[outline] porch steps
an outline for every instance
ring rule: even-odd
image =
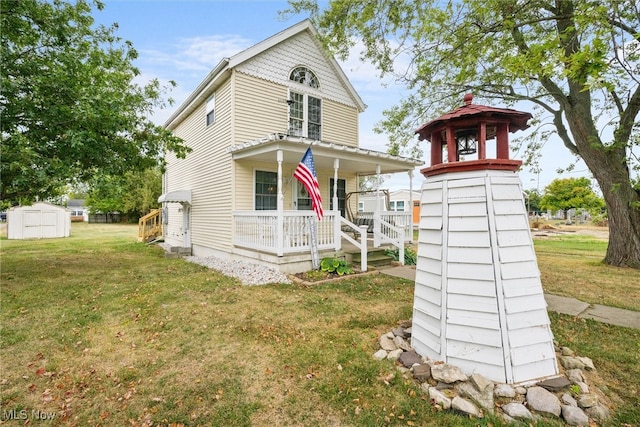
[[[379,268],[392,265],[393,258],[385,254],[386,247],[381,247],[372,249],[367,252],[367,263],[368,267]],[[355,250],[353,251],[349,250],[345,252],[346,256],[346,260],[354,266],[359,266],[361,259],[361,254],[359,250]]]

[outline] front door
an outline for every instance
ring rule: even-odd
[[[312,210],[312,201],[306,189],[303,184],[296,180],[294,182],[294,195],[293,206],[295,210]]]

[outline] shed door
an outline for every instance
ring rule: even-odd
[[[28,239],[37,238],[41,238],[41,211],[37,210],[25,210],[23,214],[23,228],[24,226],[23,238]]]

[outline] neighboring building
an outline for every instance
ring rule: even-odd
[[[30,206],[17,206],[12,208],[7,211],[7,239],[30,239],[53,238],[67,237],[70,235],[71,219],[71,211],[63,207],[42,202],[37,202]]]
[[[419,223],[420,213],[420,191],[401,190],[389,191],[381,191],[379,201],[380,210],[386,210],[396,212],[411,212],[412,222],[415,226]],[[374,212],[375,210],[377,196],[375,191],[371,191],[360,195],[358,199],[358,212]]]
[[[165,127],[184,140],[193,151],[183,160],[167,155],[168,165],[163,180],[163,193],[158,202],[163,202],[165,243],[187,249],[198,256],[242,257],[267,264],[286,272],[305,271],[311,265],[309,225],[314,217],[309,196],[304,188],[292,175],[308,146],[312,148],[325,215],[318,227],[317,242],[320,251],[340,251],[345,228],[352,227],[346,217],[347,210],[356,211],[358,200],[347,196],[357,190],[358,176],[410,172],[423,161],[361,148],[358,139],[358,116],[366,107],[338,64],[323,48],[310,21],[305,20],[219,63],[168,120]]]
[[[89,222],[89,213],[88,209],[84,205],[84,199],[67,199],[67,207],[71,212],[71,222]]]

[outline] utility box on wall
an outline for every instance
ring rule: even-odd
[[[7,212],[7,239],[32,239],[53,238],[68,237],[70,234],[71,222],[71,211],[65,208],[47,203],[41,202],[37,202],[30,206],[20,206],[11,208]]]
[[[552,335],[534,250],[520,180],[516,172],[522,162],[508,159],[508,133],[526,128],[530,114],[513,110],[471,105],[472,96],[466,95],[466,105],[421,127],[417,132],[421,139],[430,139],[432,165],[421,171],[426,179],[422,188],[413,317],[412,346],[421,355],[456,365],[467,373],[478,373],[497,382],[520,383],[559,374]],[[486,142],[495,137],[497,158],[486,159]],[[443,162],[442,151],[446,146],[447,162]],[[477,154],[477,158],[466,160],[468,156]]]

